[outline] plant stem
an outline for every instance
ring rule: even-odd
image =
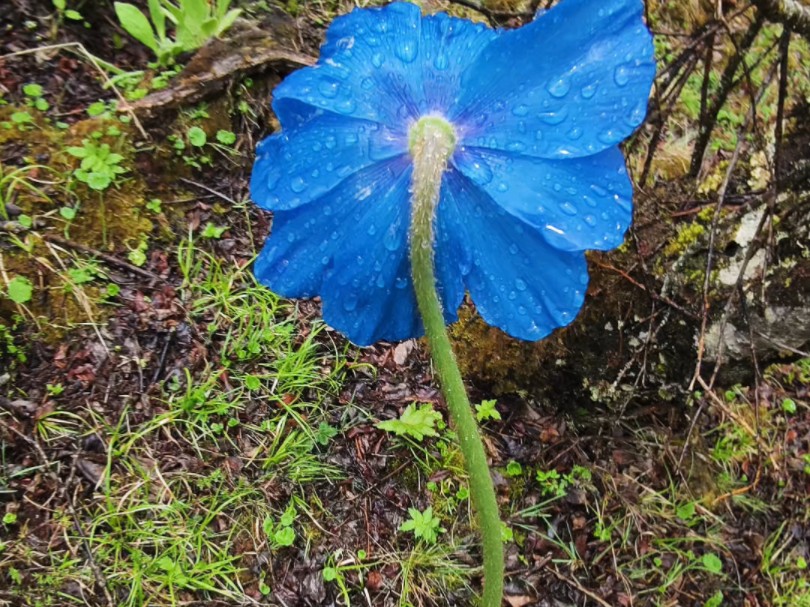
[[[432,357],[459,441],[470,486],[470,493],[483,541],[484,573],[483,607],[500,607],[503,593],[504,561],[501,524],[496,497],[481,437],[446,329],[441,303],[437,294],[434,264],[434,219],[439,201],[442,178],[456,142],[452,126],[440,118],[424,118],[412,128],[410,147],[414,165],[412,180],[412,214],[410,230],[410,261],[417,301],[431,349]]]

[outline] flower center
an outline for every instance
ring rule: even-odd
[[[457,141],[455,130],[452,124],[442,117],[436,116],[426,116],[419,119],[411,128],[409,132],[409,150],[413,158],[420,157],[427,163],[435,162],[436,166],[444,167],[455,149]]]

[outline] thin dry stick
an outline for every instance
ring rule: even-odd
[[[225,201],[235,206],[238,204],[236,201],[224,194],[208,186],[198,182],[185,178],[180,178],[179,181],[183,182],[208,192],[213,195],[220,198]]]
[[[71,249],[91,256],[99,259],[110,265],[119,267],[127,271],[145,278],[158,282],[165,282],[163,278],[153,273],[114,256],[84,245],[54,235],[46,234],[43,239],[58,246]]]
[[[705,351],[705,334],[708,324],[710,278],[714,263],[713,254],[715,241],[721,212],[725,199],[727,190],[733,173],[739,160],[745,138],[741,136],[747,131],[752,120],[752,116],[755,111],[755,106],[752,106],[750,115],[737,134],[737,144],[731,159],[723,182],[718,193],[718,198],[713,216],[710,230],[707,259],[703,288],[703,306],[701,328],[698,343],[698,353],[695,371],[688,390],[693,390],[696,379],[700,374]],[[773,78],[774,74],[773,69],[762,85],[756,96],[757,103],[762,99]],[[738,282],[742,279],[747,261],[738,276]],[[749,253],[753,248],[753,244],[749,249]]]
[[[747,51],[755,40],[764,24],[762,16],[758,14],[754,22],[744,35],[737,48],[737,52],[729,61],[721,77],[719,89],[714,101],[706,115],[704,123],[700,127],[698,138],[692,155],[690,173],[691,177],[697,177],[702,165],[705,151],[709,144],[718,115],[734,86],[736,73],[744,59]]]

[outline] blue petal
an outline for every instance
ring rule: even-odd
[[[307,120],[317,109],[382,123],[404,134],[415,119],[430,113],[448,113],[455,102],[462,74],[480,51],[498,34],[487,27],[444,15],[422,18],[420,8],[410,3],[394,2],[382,8],[359,9],[332,21],[317,65],[296,71],[285,79],[275,90],[273,107],[284,127]]]
[[[463,300],[465,293],[464,277],[469,273],[472,265],[471,254],[464,237],[466,220],[465,210],[453,203],[448,181],[446,176],[443,180],[440,202],[436,211],[434,244],[435,258],[435,270],[437,281],[437,288],[442,305],[446,324],[450,324],[458,320],[457,311]]]
[[[592,156],[559,160],[541,159],[481,148],[461,148],[453,157],[453,165],[508,212],[538,229],[549,245],[565,251],[608,250],[620,245],[632,218],[632,185],[626,170],[624,157],[616,146]]]
[[[440,205],[455,205],[459,212],[463,211],[465,219],[464,233],[456,235],[468,249],[472,264],[464,280],[479,313],[487,323],[499,327],[512,336],[527,340],[537,340],[547,335],[556,328],[570,323],[582,305],[588,280],[587,265],[583,253],[570,253],[557,250],[548,244],[538,230],[506,212],[485,193],[456,171],[452,170],[446,175],[447,189]]]
[[[643,0],[564,0],[526,26],[503,33],[486,47],[464,76],[458,113],[450,117],[461,129],[466,144],[517,152],[543,158],[579,157],[596,153],[618,143],[632,133],[645,117],[648,98],[655,71],[652,38],[642,20]]]
[[[407,153],[407,140],[376,123],[328,114],[310,117],[307,123],[288,128],[262,141],[259,145],[251,179],[251,196],[260,207],[270,210],[289,210],[317,199],[332,189],[348,176],[377,162]]]
[[[362,215],[355,215],[352,220],[356,224],[355,237],[346,240],[335,254],[322,290],[324,320],[343,333],[355,344],[366,345],[382,340],[395,341],[421,336],[424,331],[414,292],[408,250],[411,203],[409,188],[410,168],[385,193],[381,194],[367,207]],[[459,215],[451,209],[439,214],[436,229],[436,256],[437,290],[442,303],[445,322],[449,324],[457,320],[457,310],[464,296],[464,288],[458,263],[468,254],[463,248],[457,235],[463,224]]]
[[[421,110],[423,114],[441,114],[448,116],[455,112],[455,107],[458,102],[464,73],[475,61],[477,56],[499,33],[482,24],[474,24],[468,20],[450,17],[443,12],[423,18],[421,32],[422,89],[423,99]]]
[[[417,312],[416,302],[410,275],[408,252],[408,231],[410,215],[409,186],[411,172],[410,167],[352,216],[352,235],[344,240],[335,252],[333,263],[324,282],[322,292],[324,321],[345,335],[355,344],[367,345],[381,340],[396,341],[422,334],[422,327]]]
[[[375,164],[349,177],[316,203],[274,213],[272,232],[255,263],[254,273],[260,282],[279,294],[288,298],[310,297],[320,294],[325,276],[335,267],[334,256],[353,242],[366,244],[372,240],[368,233],[371,224],[363,225],[360,220],[375,219],[365,217],[369,209],[381,208],[380,196],[390,188],[392,183],[402,181],[404,173],[410,173],[407,162],[397,160]]]

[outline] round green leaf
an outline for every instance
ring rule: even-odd
[[[19,304],[23,304],[31,300],[33,290],[33,286],[30,280],[23,276],[16,276],[9,281],[7,293],[9,298],[15,303]]]
[[[205,131],[199,127],[191,127],[188,131],[188,139],[191,144],[196,147],[201,147],[205,145],[207,141],[207,137]]]
[[[43,92],[43,88],[38,84],[34,83],[30,83],[23,86],[23,92],[26,96],[34,98],[41,97]]]
[[[224,145],[232,145],[236,140],[236,136],[233,132],[226,130],[219,130],[216,135],[217,141]]]

